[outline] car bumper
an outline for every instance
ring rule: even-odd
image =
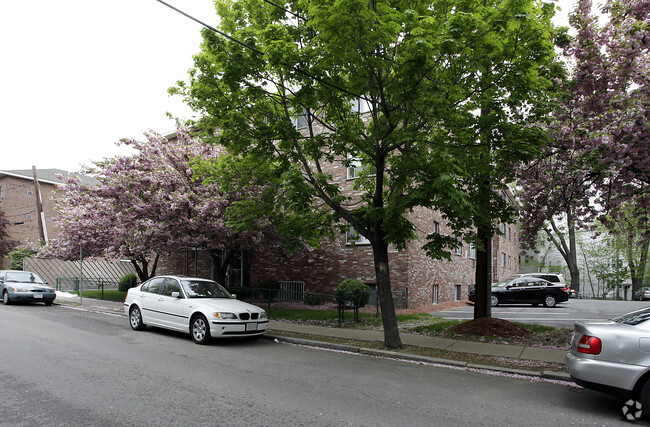
[[[631,395],[637,382],[649,368],[647,367],[621,363],[611,362],[577,356],[570,351],[565,357],[565,362],[572,380],[578,384],[584,387],[609,394],[623,397],[627,397]]]
[[[212,337],[228,336],[229,337],[237,337],[261,335],[265,333],[268,328],[269,320],[258,320],[260,321],[240,322],[232,322],[212,321],[210,325],[210,332]]]
[[[24,292],[8,291],[8,296],[11,302],[53,302],[56,297],[56,293],[34,292]]]

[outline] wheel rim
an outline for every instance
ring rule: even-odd
[[[497,306],[499,301],[498,302],[498,297],[493,295],[492,297],[491,295],[491,305],[492,307]]]
[[[556,302],[554,297],[549,295],[550,296],[546,296],[545,301],[545,305],[548,307],[554,307]]]
[[[206,334],[206,325],[202,318],[197,318],[193,323],[193,327],[192,329],[193,335],[196,341],[201,341],[205,338]]]
[[[9,300],[8,295],[9,294],[5,291],[3,294],[3,303],[7,304]]]
[[[134,329],[140,326],[141,318],[139,310],[136,308],[131,311],[131,315],[130,317],[131,321],[131,325]]]

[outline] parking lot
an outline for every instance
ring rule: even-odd
[[[592,321],[597,320],[606,320],[616,316],[650,306],[650,302],[577,299],[570,299],[569,301],[559,304],[555,308],[535,307],[529,305],[502,305],[492,308],[492,317],[523,323],[541,324],[555,327],[572,328],[575,321],[582,320]],[[473,305],[451,310],[438,312],[432,314],[447,319],[473,319]]]

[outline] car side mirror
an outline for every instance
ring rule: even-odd
[[[171,292],[171,297],[174,298],[180,298],[180,292]]]
[[[511,285],[505,285],[507,286],[504,288],[509,289],[513,286]]]

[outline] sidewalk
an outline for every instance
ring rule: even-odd
[[[335,328],[291,323],[271,320],[269,324],[269,332],[265,335],[271,339],[299,344],[331,348],[364,354],[455,366],[501,371],[518,374],[541,377],[559,380],[570,381],[569,375],[565,372],[535,371],[522,370],[473,364],[456,360],[440,359],[404,353],[397,351],[379,350],[342,345],[314,340],[307,340],[285,337],[282,333],[293,333],[372,342],[376,341],[383,342],[383,331]],[[566,351],[514,345],[488,343],[431,337],[422,335],[400,333],[400,337],[404,345],[443,350],[461,353],[465,353],[524,360],[555,363],[563,364]],[[90,311],[124,315],[123,303],[85,298],[81,302],[78,296],[57,294],[56,303]]]

